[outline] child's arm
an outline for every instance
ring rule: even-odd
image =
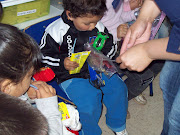
[[[67,56],[67,54],[60,54],[60,49],[61,49],[59,44],[53,39],[49,33],[45,33],[41,41],[42,41],[42,42],[40,46],[41,51],[43,55],[43,57],[42,64],[43,62],[44,66],[48,66],[49,67],[53,70],[55,74],[58,74],[60,71],[65,70],[64,64],[64,60]]]
[[[123,5],[123,10],[121,14],[121,18],[125,24],[126,23],[134,20],[136,20],[135,11],[139,10],[139,7],[141,7],[143,2],[143,0],[129,0],[131,1],[124,2]],[[129,4],[129,8],[125,7],[127,6],[127,3],[129,3],[128,6]]]
[[[137,8],[140,8],[142,6],[143,2],[143,0],[131,0],[129,1],[130,7],[130,9],[133,10]]]
[[[61,113],[58,109],[58,99],[56,95],[55,90],[52,86],[49,85],[44,82],[40,81],[36,81],[38,82],[34,82],[33,85],[35,85],[38,89],[37,91],[36,89],[37,95],[38,100],[37,98],[35,101],[37,107],[46,118],[48,122],[49,128],[48,132],[49,134],[50,135],[63,135],[62,130],[63,130],[62,128]]]
[[[137,8],[140,8],[142,6],[143,0],[127,0],[129,1],[124,1],[123,6],[123,11],[127,12],[133,10]]]

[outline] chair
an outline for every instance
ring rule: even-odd
[[[47,26],[52,22],[60,18],[60,16],[55,16],[55,17],[48,19],[38,23],[32,25],[25,28],[23,31],[24,32],[31,36],[39,45],[41,40],[41,39]],[[53,81],[47,82],[47,83],[52,86],[52,87],[56,89],[56,92],[58,97],[58,101],[60,102],[64,101],[62,102],[68,103],[74,105],[74,103],[69,99],[65,93],[59,86],[55,80],[51,80]]]
[[[29,35],[39,44],[40,44],[41,39],[47,26],[52,22],[60,18],[60,16],[55,16],[55,17],[48,19],[38,23],[32,25],[25,28],[23,31]],[[69,103],[73,105],[75,104],[69,99],[65,93],[59,86],[55,80],[51,80],[53,81],[47,82],[47,83],[53,86],[56,90],[58,97],[58,101],[60,102],[65,101],[63,102]],[[152,81],[149,86],[150,86],[150,96],[153,96],[153,92]],[[120,75],[123,76],[123,75],[124,74]]]
[[[152,72],[148,69],[142,72],[143,73],[132,72],[127,70],[123,70],[119,69],[119,65],[116,65],[118,70],[119,76],[121,77],[128,87],[130,89],[129,94],[130,94],[128,98],[130,101],[135,95],[137,96],[143,92],[143,90],[145,90],[149,85],[149,90],[150,90],[149,92],[150,96],[153,96],[153,81],[154,77],[153,72]],[[133,89],[135,90],[131,91]],[[135,86],[135,89],[134,88]]]

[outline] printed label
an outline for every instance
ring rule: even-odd
[[[62,120],[65,120],[70,118],[68,110],[66,104],[64,102],[60,102],[59,104],[58,102],[58,106],[60,113],[61,111],[62,116]]]
[[[31,14],[36,13],[37,10],[35,9],[26,11],[18,12],[17,11],[17,16],[21,16]]]

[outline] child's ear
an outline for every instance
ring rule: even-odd
[[[74,18],[72,16],[70,11],[68,10],[66,10],[66,14],[68,19],[69,20],[73,21]]]
[[[7,93],[5,94],[9,94],[11,91],[11,89],[10,89],[12,85],[12,82],[9,80],[7,79],[3,81],[0,86],[2,92]]]

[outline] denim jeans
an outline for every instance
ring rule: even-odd
[[[155,39],[168,37],[172,26],[171,25],[167,18],[165,18],[158,31],[155,37]]]
[[[180,61],[166,61],[166,62],[162,70],[160,77],[160,86],[163,92],[164,106],[164,119],[163,130],[161,134],[162,135],[179,135],[180,133]]]
[[[101,135],[101,130],[99,126],[98,125],[99,119],[101,115],[102,109],[102,102],[103,102],[107,109],[106,118],[106,123],[109,128],[115,132],[119,132],[125,129],[126,127],[126,117],[128,104],[127,93],[127,88],[125,84],[116,74],[114,75],[109,79],[103,74],[102,73],[102,77],[105,82],[105,86],[100,88],[102,89],[101,90],[94,87],[90,84],[89,79],[77,78],[70,79],[60,84],[60,86],[65,92],[68,96],[76,105],[80,115],[80,121],[82,124],[82,130],[80,131],[80,135]]]

